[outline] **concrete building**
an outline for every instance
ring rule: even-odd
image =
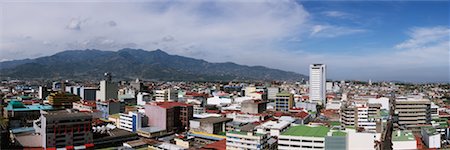
[[[73,104],[73,109],[80,111],[85,111],[94,112],[92,111],[96,110],[96,102],[94,101],[82,101],[84,100],[75,102],[71,103]]]
[[[253,131],[249,132],[241,131],[229,131],[227,132],[226,133],[226,149],[229,150],[238,150],[242,149],[257,150],[262,150],[269,149],[269,145],[268,142],[269,136],[266,134],[257,133]]]
[[[381,116],[380,112],[381,104],[371,104],[366,101],[358,101],[354,100],[356,101],[349,101],[343,105],[341,107],[340,120],[343,125],[347,127],[359,128],[363,128],[367,131],[372,131],[381,132]]]
[[[267,102],[266,101],[258,100],[252,99],[254,100],[246,100],[241,103],[241,112],[245,113],[256,114],[262,113],[266,111],[267,106]]]
[[[82,95],[80,95],[82,100],[91,101],[95,101],[97,100],[96,95],[96,94],[98,90],[98,88],[96,87],[83,87],[82,90]]]
[[[280,91],[281,90],[277,87],[268,87],[267,90],[267,96],[269,101],[271,102],[275,101],[276,97],[276,93],[277,95]]]
[[[278,136],[283,132],[287,130],[291,125],[291,122],[285,121],[267,121],[255,127],[257,133],[261,133],[264,134],[268,133],[271,136]]]
[[[41,114],[40,113],[41,110],[52,110],[53,108],[52,106],[48,105],[42,105],[38,104],[30,105],[25,105],[21,102],[16,100],[11,100],[8,104],[8,106],[3,109],[3,118],[8,119],[9,125],[9,127],[14,128],[26,126],[31,126],[33,121],[39,118]]]
[[[42,100],[46,99],[47,97],[50,93],[49,89],[47,87],[39,86],[38,93],[38,98]]]
[[[310,102],[324,104],[326,104],[326,65],[322,64],[311,64],[310,67],[310,73],[309,80],[310,78],[309,85],[309,98]]]
[[[392,148],[395,150],[406,150],[417,149],[417,142],[413,135],[412,131],[408,130],[400,131],[402,130],[392,131]]]
[[[101,101],[106,101],[112,99],[118,99],[118,84],[109,80],[104,80],[100,81],[100,89],[101,90],[97,91],[96,98]]]
[[[94,142],[93,141],[93,136],[91,123],[92,121],[92,117],[89,113],[73,112],[69,110],[62,110],[60,111],[41,111],[41,117],[37,120],[34,121],[33,126],[37,134],[41,135],[41,143],[43,148],[74,148],[75,146],[79,146],[92,147]]]
[[[96,102],[96,106],[97,110],[98,110],[103,113],[102,114],[101,117],[104,118],[108,118],[109,115],[115,114],[119,113],[124,112],[124,105],[120,102],[116,100],[109,100],[107,101],[98,101]]]
[[[54,92],[56,93],[51,93],[48,97],[49,104],[53,106],[55,108],[72,108],[73,104],[71,103],[75,102],[80,101],[81,98],[77,95],[71,94],[72,93],[60,92]]]
[[[189,129],[189,120],[193,120],[193,106],[189,104],[178,102],[153,102],[145,105],[145,113],[148,118],[148,126],[153,127],[158,127],[168,132],[177,131],[184,131]]]
[[[423,127],[421,130],[422,140],[426,146],[430,149],[440,149],[441,147],[441,135],[435,128],[431,127]]]
[[[293,94],[286,91],[279,92],[281,93],[276,94],[275,105],[275,110],[278,111],[288,112],[290,108],[292,108],[294,105],[294,101],[293,96],[294,96]]]
[[[137,105],[139,105],[144,106],[146,103],[151,101],[152,99],[152,98],[150,94],[150,93],[143,92],[139,92],[137,95]]]
[[[126,130],[131,132],[135,132],[141,128],[142,126],[142,119],[143,115],[138,112],[131,112],[131,111],[127,113],[120,113],[119,120],[119,124],[118,128],[121,129]]]
[[[406,128],[411,130],[420,131],[420,126],[423,125],[430,124],[431,122],[431,118],[430,107],[431,103],[430,100],[426,99],[411,98],[405,97],[399,97],[395,99],[395,114],[398,118],[398,126],[402,126]]]
[[[229,118],[219,117],[209,117],[207,118],[206,118],[190,120],[190,131],[201,132],[203,132],[211,134],[218,134],[222,132],[225,132],[226,123],[230,122],[233,120]]]
[[[247,86],[249,87],[245,87],[244,91],[245,89],[245,95],[243,96],[247,96],[251,94],[249,93],[256,92],[256,87],[254,86]]]
[[[325,137],[327,136],[330,129],[326,127],[322,126],[318,126],[316,127],[310,126],[301,125],[297,126],[293,126],[291,127],[280,135],[278,137],[278,149],[281,150],[303,149],[324,149],[325,147]]]
[[[257,92],[252,92],[245,96],[250,97],[254,99],[267,100],[267,93],[259,91]]]
[[[178,91],[174,89],[170,89],[170,88],[168,89],[160,90],[156,90],[155,89],[154,94],[153,96],[155,101],[158,102],[164,102],[171,101],[175,102],[178,101]]]

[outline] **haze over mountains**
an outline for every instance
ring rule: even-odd
[[[19,79],[29,79],[33,78],[50,79],[101,79],[104,72],[111,72],[116,78],[125,79],[133,79],[138,78],[160,80],[178,80],[201,81],[234,80],[287,80],[294,81],[308,78],[307,76],[297,73],[268,68],[261,66],[251,66],[239,65],[231,62],[221,63],[211,63],[203,60],[190,58],[176,55],[171,55],[161,50],[148,51],[140,49],[130,49],[126,48],[118,51],[84,50],[71,50],[65,51],[49,56],[42,57],[34,59],[29,59],[0,62],[0,77],[4,78],[9,77]]]

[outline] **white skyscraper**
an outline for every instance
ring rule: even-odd
[[[311,65],[310,66],[310,74],[309,79],[310,77],[309,85],[309,96],[310,102],[316,103],[320,102],[323,104],[327,103],[326,102],[326,66],[323,64],[313,64]]]

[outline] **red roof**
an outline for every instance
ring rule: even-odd
[[[309,113],[302,111],[300,112],[299,112],[293,115],[296,117],[298,117],[304,119],[308,116],[309,116]]]
[[[213,149],[214,150],[226,150],[226,139],[224,139],[210,144],[208,144],[202,147],[201,149],[206,150],[206,149],[209,150]]]
[[[167,109],[168,108],[178,107],[181,106],[183,107],[192,106],[192,105],[180,102],[153,102],[155,103],[151,103],[149,104],[154,105],[162,107]]]

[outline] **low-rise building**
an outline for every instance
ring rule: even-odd
[[[283,132],[287,130],[291,125],[291,122],[285,121],[267,121],[262,124],[255,127],[257,131],[257,133],[260,133],[265,134],[269,133],[270,136],[278,136]]]
[[[265,101],[253,99],[251,100],[246,100],[241,103],[241,112],[245,113],[256,114],[262,113],[266,111],[267,106],[267,102]]]
[[[322,126],[315,126],[317,127],[311,126],[300,125],[298,126],[293,126],[291,127],[280,135],[278,137],[278,149],[282,150],[301,149],[324,149],[325,147],[325,137],[327,136],[330,129],[326,127]]]
[[[225,132],[226,123],[231,121],[233,120],[229,118],[219,117],[210,117],[206,118],[190,120],[190,130],[193,131],[200,132],[204,132],[212,134],[218,134],[222,132]]]
[[[228,131],[226,134],[226,149],[232,150],[247,149],[261,150],[270,148],[269,147],[268,141],[269,137],[268,134],[264,134],[253,132],[255,131],[250,132],[238,131]]]
[[[402,130],[392,131],[392,148],[395,150],[406,150],[417,149],[417,142],[413,135],[412,131],[408,130],[400,131]]]
[[[4,110],[3,117],[9,120],[9,127],[13,128],[27,126],[31,126],[34,120],[38,119],[40,116],[40,110],[51,110],[54,108],[50,105],[45,105],[37,104],[29,105],[25,105],[21,102],[17,100],[11,100],[8,104],[8,105]]]
[[[431,127],[423,127],[421,130],[422,140],[427,147],[431,149],[436,148],[436,149],[440,149],[441,147],[441,135],[435,128]]]

